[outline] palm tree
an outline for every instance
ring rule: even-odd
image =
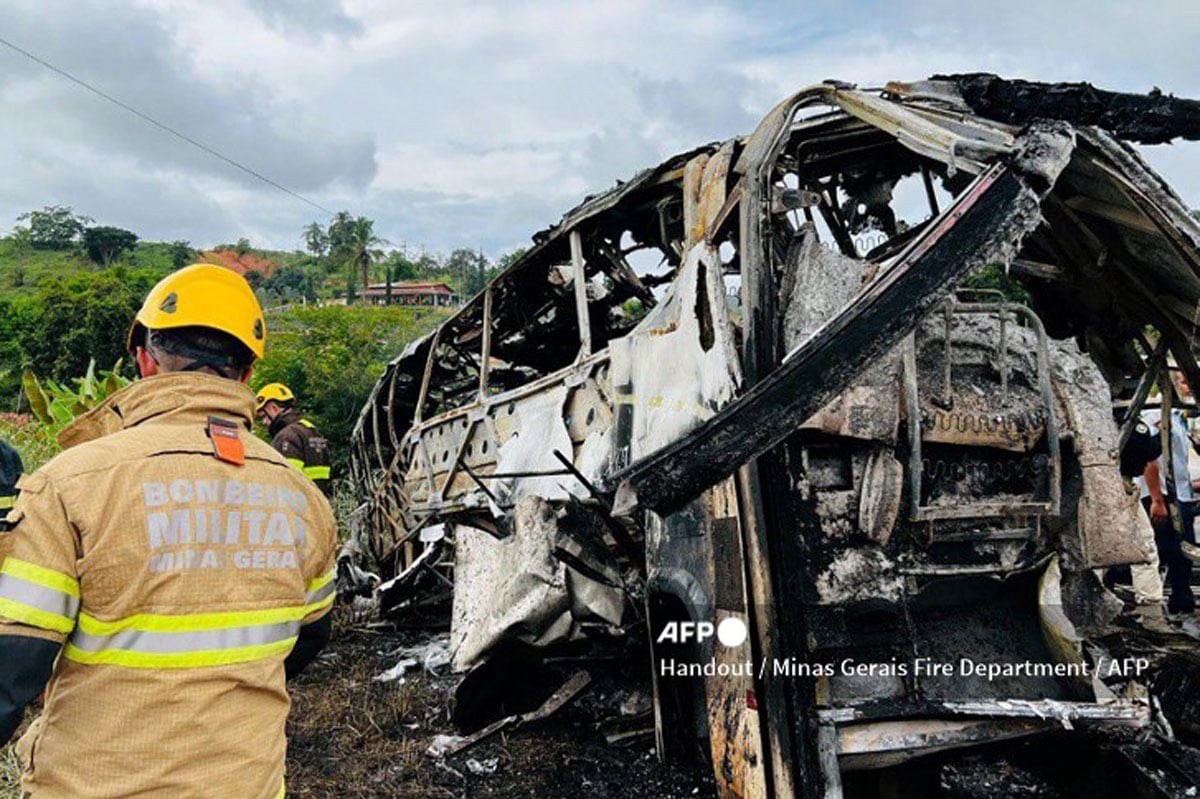
[[[309,252],[319,259],[324,257],[329,247],[329,237],[325,230],[319,223],[314,221],[304,228],[302,234],[307,248]]]
[[[356,269],[361,275],[361,285],[364,291],[369,284],[369,274],[371,265],[384,256],[382,248],[388,242],[375,234],[373,229],[374,221],[365,217],[352,217],[345,211],[336,214],[329,228],[329,249],[335,259],[351,269]]]
[[[369,284],[369,272],[372,264],[383,257],[384,253],[383,248],[388,242],[374,233],[373,228],[373,220],[363,217],[359,217],[354,220],[351,239],[350,261],[358,266],[361,272],[364,291]]]

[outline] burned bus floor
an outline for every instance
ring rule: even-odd
[[[851,796],[906,767],[956,785],[997,750],[1068,738],[1071,748],[1134,735],[1123,763],[1150,795],[1170,795],[1171,780],[1154,781],[1196,701],[1195,640],[1181,625],[1145,618],[1101,581],[1106,570],[1154,561],[1153,533],[1117,468],[1120,448],[1171,358],[1191,386],[1200,386],[1192,344],[1200,292],[1200,225],[1131,145],[1200,137],[1200,103],[1158,95],[1115,95],[1082,84],[1050,86],[968,74],[867,90],[831,82],[800,91],[771,110],[752,134],[683,153],[576,207],[455,316],[390,363],[356,425],[353,476],[361,501],[342,571],[344,590],[372,592],[383,613],[399,619],[434,592],[451,601],[450,653],[476,725],[514,709],[488,673],[542,673],[532,665],[571,658],[604,667],[606,654],[634,639],[648,643],[660,754],[704,753],[723,797]],[[1167,411],[1185,401],[1171,388],[1160,393]],[[1039,772],[1014,761],[1014,780]]]

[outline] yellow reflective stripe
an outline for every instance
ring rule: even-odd
[[[13,621],[42,629],[66,634],[71,632],[75,627],[75,621],[64,616],[39,609],[10,599],[0,598],[0,615]]]
[[[332,605],[336,597],[336,592],[330,592],[327,596],[316,602],[305,607],[305,616],[309,615]]]
[[[261,610],[177,615],[140,614],[112,621],[102,621],[82,612],[79,616],[79,627],[82,632],[92,635],[110,635],[125,630],[136,630],[150,632],[193,632],[238,627],[266,625],[301,620],[308,612],[303,605]]]
[[[228,650],[268,644],[295,637],[300,624],[294,620],[276,624],[226,628],[215,630],[180,632],[155,632],[139,630],[127,630],[108,635],[90,635],[77,628],[71,635],[70,643],[79,649],[89,652],[98,652],[106,650],[121,650],[145,653],[178,654],[216,650]]]
[[[315,429],[315,425],[306,419],[302,419],[298,422],[304,426],[311,429]]]
[[[0,496],[0,510],[7,510],[12,508],[15,503],[15,496]]]
[[[286,782],[282,782],[279,790],[273,799],[285,799],[286,795]]]
[[[337,572],[336,565],[325,574],[310,581],[307,587],[307,593],[312,593],[317,591],[335,579]]]
[[[294,458],[286,458],[287,462],[292,466],[299,470],[303,471],[305,467],[305,464],[303,460]]]
[[[46,568],[33,563],[8,556],[0,569],[0,574],[8,574],[41,586],[64,593],[75,598],[79,598],[79,586],[77,581],[69,575]]]
[[[336,591],[333,583],[337,573],[336,563],[327,573],[311,581],[306,592],[306,616],[330,606],[336,598]]]
[[[91,665],[117,665],[132,668],[152,668],[159,669],[207,667],[240,663],[263,659],[290,651],[296,641],[296,636],[267,644],[242,647],[181,653],[146,653],[127,650],[113,649],[96,652],[85,651],[68,642],[64,650],[64,656],[75,662]]]
[[[113,622],[100,622],[82,613],[80,624],[67,642],[69,660],[87,664],[106,664],[137,668],[193,668],[243,662],[269,657],[289,650],[294,643],[305,611],[304,606],[278,609],[272,612],[261,611],[189,615],[170,617],[145,614]]]
[[[36,617],[43,620],[53,619],[52,625],[56,628],[67,622],[72,626],[80,608],[80,600],[61,591],[3,572],[0,576],[0,598],[9,601],[11,609],[20,609],[21,615],[27,618]],[[306,604],[314,598],[306,596]]]
[[[330,466],[312,466],[303,468],[303,472],[309,479],[313,480],[330,479]]]

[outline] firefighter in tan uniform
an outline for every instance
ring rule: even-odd
[[[0,745],[11,737],[26,705],[45,689],[45,709],[19,742],[24,789],[32,799],[84,799],[100,797],[276,799],[284,796],[285,720],[290,706],[284,680],[313,659],[329,639],[328,611],[334,598],[335,522],[324,496],[271,447],[250,434],[255,397],[245,385],[266,338],[261,309],[243,278],[221,267],[197,264],[172,274],[152,289],[130,332],[130,345],[142,377],[63,432],[64,452],[20,483],[9,531],[0,536]]]
[[[311,422],[303,416],[295,405],[295,396],[287,386],[281,383],[271,383],[261,388],[256,396],[256,412],[260,420],[268,429],[273,447],[287,458],[292,465],[299,469],[308,477],[328,496],[330,492],[330,464],[328,442]]]

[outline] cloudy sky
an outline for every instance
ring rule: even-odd
[[[444,251],[463,245],[497,255],[520,245],[588,194],[692,145],[749,131],[775,102],[799,87],[830,77],[869,85],[951,71],[984,71],[1042,80],[1086,80],[1115,90],[1144,91],[1154,86],[1182,96],[1200,97],[1200,17],[1193,0],[1054,2],[1044,0],[881,2],[777,2],[508,0],[504,2],[345,0],[148,0],[139,2],[5,0],[0,16],[1,37],[324,206],[376,219],[376,229],[395,245]],[[5,47],[0,47],[0,226],[7,229],[21,212],[57,203],[152,240],[188,239],[195,247],[248,238],[258,247],[299,248],[301,227],[327,215],[180,141]],[[1149,149],[1149,157],[1193,206],[1200,207],[1200,143]]]

